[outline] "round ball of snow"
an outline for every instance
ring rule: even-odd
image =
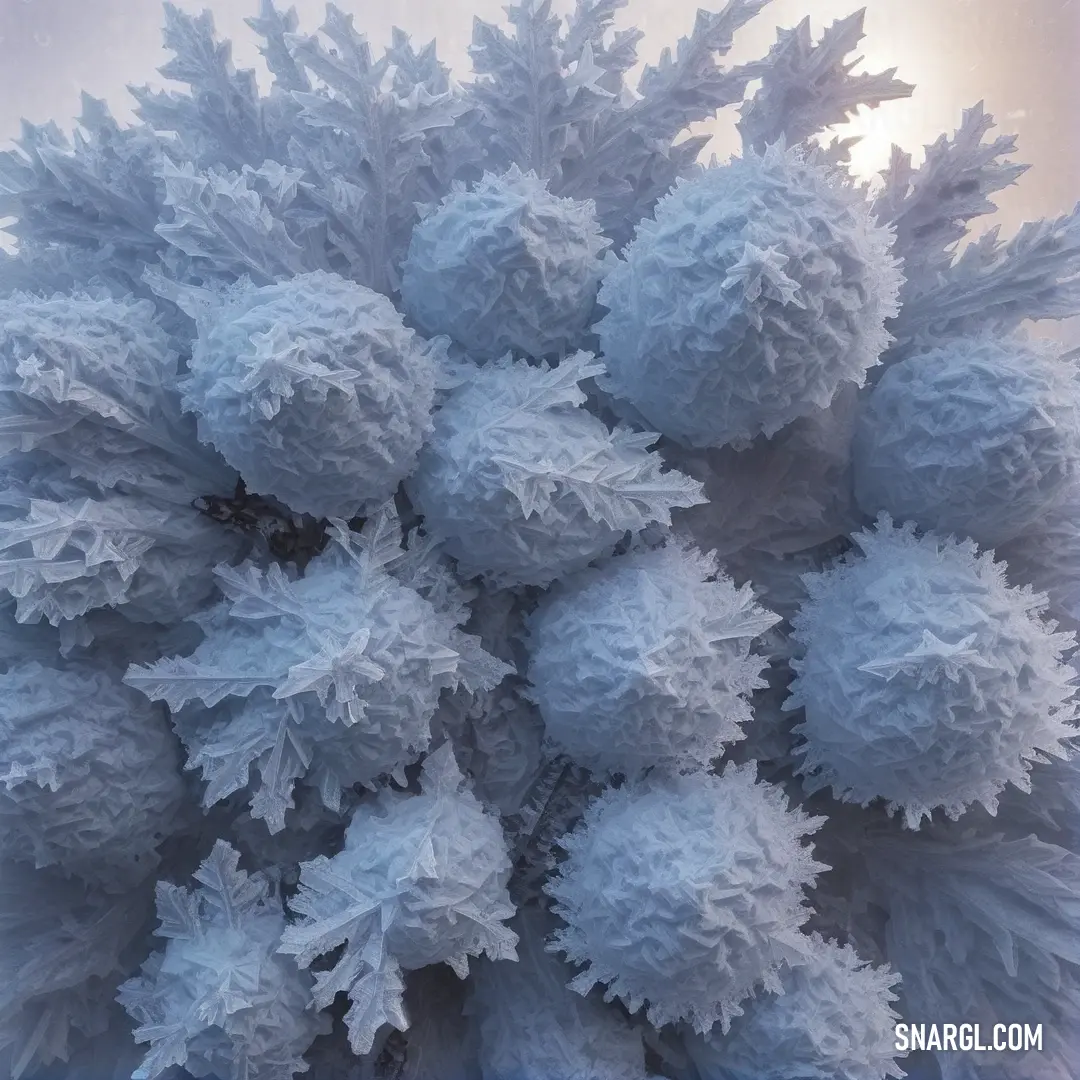
[[[176,743],[160,708],[100,670],[47,668],[34,661],[11,665],[0,678],[0,851],[5,857],[41,867],[53,865],[89,881],[122,888],[143,879],[156,865],[155,848],[174,823],[184,794]]]
[[[853,446],[854,490],[862,511],[874,515],[883,509],[899,520],[912,520],[925,528],[967,536],[988,547],[1011,539],[1046,512],[1080,472],[1080,378],[1075,367],[1036,342],[985,337],[956,340],[893,364],[863,403]]]
[[[424,334],[448,334],[478,359],[495,359],[511,349],[535,358],[564,355],[578,346],[593,309],[600,276],[600,253],[610,242],[601,236],[591,200],[582,202],[550,195],[543,180],[514,166],[503,176],[488,173],[469,191],[460,185],[416,226],[402,272],[401,296],[404,309]]]
[[[670,523],[670,508],[700,502],[701,484],[674,471],[664,472],[661,456],[647,450],[657,435],[618,428],[610,432],[601,420],[579,407],[586,398],[577,383],[604,370],[588,353],[579,353],[553,369],[506,357],[475,370],[436,413],[433,434],[426,443],[407,489],[415,507],[424,517],[424,527],[456,561],[464,576],[484,575],[492,585],[546,585],[559,576],[585,567],[598,556],[610,554],[627,530],[637,531],[654,522]]]
[[[897,999],[891,989],[900,979],[887,968],[873,968],[849,946],[841,946],[811,935],[806,960],[781,971],[781,994],[764,996],[746,1005],[745,1014],[734,1022],[728,1036],[687,1034],[684,1045],[702,1080],[884,1080],[904,1076],[896,1061],[894,1026],[899,1017],[890,1004]]]
[[[266,287],[240,287],[203,318],[190,363],[190,375],[181,384],[185,409],[197,414],[199,438],[214,445],[245,480],[248,490],[276,497],[295,511],[321,517],[350,517],[387,499],[412,468],[429,425],[443,343],[427,341],[406,327],[388,298],[334,274],[316,270]]]
[[[688,547],[673,545],[624,556],[567,580],[546,596],[530,619],[531,641],[529,679],[548,734],[577,762],[590,768],[632,774],[654,765],[672,768],[703,767],[723,752],[724,744],[744,737],[739,725],[751,719],[748,695],[767,684],[761,675],[769,660],[751,651],[752,641],[780,619],[756,604],[749,584],[738,590],[718,569],[714,558]]]
[[[568,855],[546,888],[556,901],[555,911],[567,924],[552,939],[571,961],[587,967],[569,985],[582,994],[598,982],[608,984],[606,999],[618,996],[633,1013],[646,1001],[648,1018],[655,1026],[686,1019],[702,1034],[718,1021],[724,1026],[742,1011],[741,1003],[763,985],[776,989],[777,968],[801,955],[807,939],[798,930],[807,917],[802,889],[823,869],[802,840],[825,819],[808,817],[798,808],[790,810],[780,787],[755,780],[755,766],[727,766],[722,776],[698,772],[610,788],[590,804],[580,825],[561,842]]]
[[[772,434],[802,415],[827,407],[843,383],[862,384],[889,340],[883,323],[896,313],[901,278],[890,252],[892,233],[875,223],[864,197],[827,165],[808,160],[801,149],[773,146],[679,181],[606,275],[597,300],[610,311],[595,327],[610,376],[597,382],[618,398],[626,399],[652,426],[689,447],[717,446]]]
[[[917,535],[913,526],[895,527],[885,514],[876,527],[853,537],[862,554],[852,553],[826,572],[805,576],[809,599],[794,618],[795,634],[806,655],[791,662],[797,673],[786,708],[805,708],[805,718],[794,729],[806,741],[798,748],[805,785],[811,792],[830,786],[838,799],[865,805],[882,797],[892,812],[900,808],[911,829],[938,807],[955,818],[976,801],[995,813],[998,793],[1010,782],[1027,791],[1029,766],[1049,754],[1063,756],[1061,741],[1074,734],[1073,669],[1062,662],[1062,654],[1073,646],[1072,634],[1057,633],[1040,617],[1047,604],[1044,596],[1007,585],[1004,565],[994,562],[992,553],[979,554],[973,542],[933,534]]]

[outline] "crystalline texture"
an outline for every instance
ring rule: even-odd
[[[483,575],[494,584],[548,584],[559,575],[582,568],[599,556],[610,554],[627,530],[637,531],[654,522],[669,524],[671,507],[693,505],[700,500],[700,485],[677,472],[663,472],[659,455],[648,452],[657,435],[620,426],[611,433],[599,419],[579,407],[586,398],[577,383],[604,370],[588,353],[578,353],[553,369],[504,358],[474,372],[436,413],[434,432],[421,454],[418,469],[406,487],[424,518],[426,530],[439,539],[465,576]]]
[[[592,204],[553,197],[534,173],[523,173],[515,166],[502,176],[487,173],[480,183],[454,191],[416,227],[405,263],[401,288],[403,308],[425,334],[448,334],[478,360],[498,358],[508,351],[538,358],[563,356],[579,345],[592,312],[600,277],[600,253],[608,244],[595,221]]]

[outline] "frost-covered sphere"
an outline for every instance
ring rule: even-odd
[[[29,661],[11,665],[0,678],[0,853],[13,860],[57,868],[103,886],[124,888],[143,879],[156,865],[155,847],[174,825],[184,794],[176,743],[161,710],[105,671],[88,668],[55,669]]]
[[[808,917],[802,891],[823,868],[802,840],[825,819],[808,817],[799,807],[788,811],[786,795],[778,786],[756,781],[754,765],[728,766],[721,776],[698,772],[610,788],[590,804],[580,825],[561,842],[568,854],[546,889],[556,902],[555,911],[568,924],[553,937],[554,946],[586,969],[569,985],[583,994],[598,982],[607,984],[606,1000],[618,996],[633,1013],[646,1001],[648,1019],[657,1026],[685,1019],[701,1034],[741,1013],[741,1003],[763,985],[775,989],[778,966],[802,956],[807,938],[798,930]]]
[[[597,301],[610,311],[595,327],[609,374],[597,383],[635,409],[663,434],[689,447],[717,446],[771,434],[816,408],[826,408],[844,382],[860,385],[890,340],[883,323],[896,314],[901,278],[890,252],[892,233],[874,222],[864,198],[828,166],[778,144],[681,181],[657,205],[654,219],[642,222],[623,256],[605,276]]]
[[[769,660],[751,651],[752,642],[780,619],[755,603],[751,586],[737,587],[719,571],[715,559],[688,546],[672,545],[621,557],[564,581],[546,596],[531,618],[530,696],[537,702],[548,734],[576,761],[591,768],[633,774],[652,765],[676,768],[703,767],[723,752],[724,743],[744,738],[740,725],[750,719],[749,693],[766,685],[761,675]]]
[[[899,1017],[890,1004],[897,999],[891,989],[900,979],[887,968],[873,968],[849,946],[840,946],[812,934],[806,961],[783,969],[780,978],[783,993],[761,997],[747,1004],[744,1015],[734,1021],[728,1036],[687,1034],[683,1045],[703,1080],[883,1080],[904,1076],[895,1062],[894,1026]]]
[[[1080,473],[1080,372],[1045,346],[1016,339],[962,338],[892,364],[862,405],[853,445],[854,491],[862,511],[873,516],[883,509],[899,520],[912,520],[925,528],[967,536],[986,546],[995,546],[1014,537],[1046,512]]]
[[[823,573],[805,576],[809,599],[794,618],[795,634],[806,655],[791,662],[797,673],[786,708],[805,708],[805,718],[794,729],[805,741],[797,750],[808,791],[831,787],[836,798],[865,805],[880,797],[914,829],[938,807],[954,818],[975,802],[995,813],[998,795],[1009,782],[1028,791],[1030,763],[1063,754],[1061,741],[1075,734],[1074,670],[1061,659],[1075,641],[1042,619],[1046,597],[1006,584],[1006,566],[994,562],[993,553],[979,554],[974,543],[931,533],[919,536],[912,525],[897,527],[883,514],[876,527],[853,537],[859,550]]]
[[[402,971],[447,962],[462,979],[468,974],[469,957],[484,954],[495,960],[514,960],[517,935],[502,924],[515,913],[506,888],[512,869],[502,826],[496,814],[487,812],[466,785],[447,742],[425,758],[419,795],[384,787],[375,801],[359,804],[347,829],[342,851],[301,864],[300,892],[288,903],[303,918],[284,933],[280,951],[295,955],[303,968],[319,956],[345,944],[331,976],[319,975],[314,997],[317,1008],[327,1008],[338,991],[348,991],[355,1004],[345,1019],[354,1053],[367,1053],[383,1020],[404,1031]],[[370,1009],[371,989],[377,988],[382,1001]]]
[[[503,175],[488,173],[469,191],[461,184],[416,226],[402,273],[401,293],[403,308],[424,334],[450,336],[478,359],[494,359],[511,350],[536,358],[564,355],[576,347],[592,312],[600,277],[600,254],[611,242],[601,236],[592,203],[550,195],[544,182],[532,172],[523,173],[516,165]]]
[[[407,328],[388,298],[330,272],[316,271],[265,287],[240,286],[203,319],[190,363],[190,376],[182,382],[184,408],[197,414],[199,437],[215,446],[244,477],[248,490],[276,497],[296,512],[346,519],[385,500],[412,469],[430,420],[443,344],[426,340]]]
[[[700,502],[701,484],[675,471],[662,472],[663,460],[648,449],[657,436],[620,427],[610,432],[603,422],[579,406],[586,398],[577,383],[604,370],[588,353],[579,353],[553,368],[504,357],[472,372],[436,413],[433,433],[420,454],[418,469],[406,485],[416,509],[424,516],[424,528],[441,543],[465,577],[482,575],[493,585],[546,585],[559,576],[583,568],[599,556],[610,554],[627,530],[637,531],[654,522],[670,525],[670,508]]]

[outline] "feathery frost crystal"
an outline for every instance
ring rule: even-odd
[[[472,372],[435,415],[435,431],[421,452],[419,467],[406,486],[429,531],[455,559],[463,576],[481,575],[495,585],[545,584],[612,552],[627,530],[638,531],[655,522],[670,525],[670,509],[699,503],[701,484],[674,471],[664,472],[661,455],[647,451],[658,435],[621,426],[610,432],[601,420],[581,407],[587,397],[577,384],[604,370],[588,353],[578,353],[551,369],[505,358]]]

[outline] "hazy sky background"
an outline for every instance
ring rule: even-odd
[[[1065,212],[1080,200],[1080,129],[1076,110],[1077,52],[1080,47],[1080,0],[867,0],[863,71],[897,67],[898,77],[918,85],[914,97],[865,111],[844,133],[866,136],[854,157],[855,169],[866,177],[885,165],[892,141],[921,158],[922,145],[955,128],[964,109],[983,98],[999,124],[996,133],[1019,134],[1018,160],[1033,165],[1019,185],[998,195],[1002,228],[1008,234],[1023,220]],[[52,118],[68,129],[79,108],[80,89],[107,99],[119,117],[131,117],[125,84],[165,84],[155,70],[167,57],[160,45],[161,6],[158,0],[0,0],[0,141],[16,136],[21,116],[39,122]],[[502,22],[502,0],[337,0],[378,49],[387,42],[394,23],[421,41],[437,38],[440,55],[464,80],[472,16]],[[732,63],[763,55],[775,39],[776,26],[790,27],[809,14],[814,30],[855,10],[859,0],[775,0],[737,36]],[[720,9],[722,0],[630,0],[618,25],[639,27],[647,33],[640,50],[642,61],[655,62],[660,50],[691,30],[697,6]],[[242,20],[258,10],[258,0],[177,0],[180,7],[194,12],[210,7],[221,36],[233,39],[236,66],[262,68],[254,37]],[[735,149],[733,107],[708,128],[716,133],[712,147],[721,157]],[[322,0],[294,0],[304,33],[317,30],[325,11]],[[554,0],[555,11],[568,12],[574,0]]]

